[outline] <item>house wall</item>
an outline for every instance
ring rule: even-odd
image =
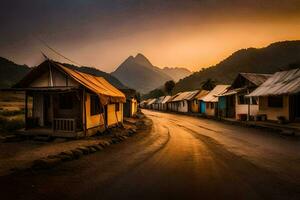
[[[281,108],[277,108],[269,107],[268,104],[268,97],[259,97],[259,109],[258,113],[261,114],[266,114],[268,120],[273,120],[277,121],[278,120],[277,117],[279,116],[283,116],[288,120],[290,120],[289,111],[289,96],[285,96],[287,95],[283,96],[283,107]]]
[[[91,94],[87,93],[86,94],[85,104],[86,110],[86,128],[89,129],[94,127],[103,126],[104,126],[104,114],[95,115],[91,115]]]
[[[44,122],[43,107],[44,109],[43,104],[44,104],[43,101],[43,95],[41,94],[33,94],[33,113],[32,117],[37,119],[37,122],[39,126],[44,126]]]
[[[214,103],[214,108],[211,108],[211,106],[207,107],[206,106],[205,113],[206,115],[211,116],[215,116],[215,111],[216,113],[215,109],[217,105],[217,103]],[[210,104],[210,102],[205,102],[205,106],[207,104]]]
[[[199,101],[197,100],[192,100],[191,103],[191,111],[197,113],[199,112]]]
[[[115,112],[115,104],[108,104],[107,107],[107,125],[110,126],[115,124],[119,122],[123,123],[123,103],[119,103],[119,111],[117,112]]]
[[[247,114],[248,116],[248,106],[249,108],[248,104],[239,104],[238,99],[238,95],[235,95],[235,100],[236,98],[235,105],[236,119],[238,119],[238,115],[241,114]],[[250,104],[250,116],[254,116],[258,114],[259,110],[259,104],[258,106],[259,102],[257,105]],[[252,100],[249,101],[252,102]]]
[[[53,86],[78,86],[79,84],[74,80],[66,75],[62,72],[53,67],[51,69],[52,74]],[[43,74],[38,78],[33,81],[30,85],[30,87],[47,87],[51,86],[50,75],[50,70],[49,70]]]
[[[188,101],[187,100],[183,100],[183,101],[178,102],[178,112],[188,112]]]
[[[131,116],[135,115],[137,112],[138,105],[137,107],[138,104],[136,99],[132,99],[132,103],[131,101],[132,104],[131,109],[132,107],[131,112]]]
[[[244,105],[236,105],[236,119],[238,119],[238,115],[241,114],[247,114],[248,116],[248,105],[246,104],[242,104]],[[259,106],[257,105],[250,105],[250,116],[254,116],[258,114]]]

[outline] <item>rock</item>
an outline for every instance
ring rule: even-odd
[[[71,156],[73,156],[73,152],[71,151],[63,151],[65,152],[61,152],[60,155],[65,155],[73,157]]]
[[[76,159],[80,158],[83,154],[84,153],[80,150],[76,149],[75,150],[71,150],[72,154],[73,152],[73,157]]]
[[[97,150],[92,146],[87,147],[89,148],[90,153],[95,153]]]
[[[59,157],[61,160],[62,161],[68,161],[73,160],[73,154],[72,156],[66,155],[59,155]]]
[[[98,151],[104,150],[102,149],[104,148],[100,145],[93,145],[94,148]]]
[[[80,147],[76,149],[83,151],[81,152],[83,152],[83,154],[87,155],[85,154],[89,154],[89,148],[85,147]]]
[[[47,159],[43,159],[35,160],[33,163],[32,168],[35,169],[48,169],[55,166],[56,165],[61,162],[61,159],[57,158],[45,158]]]

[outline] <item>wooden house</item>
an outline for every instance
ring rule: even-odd
[[[171,98],[171,96],[165,96],[165,97],[162,102],[161,106],[161,110],[163,111],[167,111],[168,109],[167,103]]]
[[[126,98],[126,102],[127,103],[123,104],[123,113],[125,117],[132,117],[137,113],[138,105],[137,99],[136,96],[136,91],[133,89],[125,88],[127,89],[119,89],[125,94]]]
[[[219,95],[225,92],[230,86],[228,85],[216,85],[215,88],[206,95],[198,99],[201,101],[201,105],[199,106],[205,106],[205,110],[203,114],[207,115],[208,116],[218,116],[218,95]],[[202,111],[202,108],[201,109]]]
[[[228,90],[224,93],[219,96],[219,102],[221,102],[219,105],[219,113],[221,117],[232,118],[244,120],[252,118],[257,115],[259,109],[258,102],[258,98],[254,97],[249,98],[245,96],[253,91],[267,80],[272,75],[268,74],[246,73],[239,73]]]
[[[200,99],[205,96],[210,92],[206,90],[200,90],[202,91],[198,92],[199,93],[195,95],[191,100],[191,109],[190,111],[194,113],[200,113],[201,106],[201,102],[202,102]]]
[[[18,83],[14,87],[15,90],[25,90],[25,134],[34,134],[54,136],[65,137],[74,137],[89,136],[94,134],[98,131],[102,131],[111,126],[114,126],[123,121],[123,104],[126,100],[124,94],[113,86],[103,78],[80,72],[69,68],[57,62],[50,60],[46,60],[38,66],[34,68]],[[29,111],[28,104],[28,99],[31,99],[33,109]]]
[[[265,116],[268,120],[275,121],[283,120],[288,121],[299,121],[300,119],[300,68],[287,71],[283,71],[275,73],[262,84],[247,96],[252,97],[259,97],[259,106],[258,115]]]
[[[199,93],[199,90],[194,90],[196,91],[192,91],[182,92],[176,96],[176,97],[171,100],[172,105],[172,111],[181,112],[190,112],[193,102],[194,97]]]

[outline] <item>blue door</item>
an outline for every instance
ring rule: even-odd
[[[205,113],[206,109],[206,105],[205,102],[201,101],[199,105],[200,107],[199,111],[200,109],[200,113]]]

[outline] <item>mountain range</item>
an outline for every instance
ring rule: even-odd
[[[191,72],[184,68],[170,68],[166,67],[162,69],[153,65],[145,56],[139,53],[135,57],[129,56],[114,72],[110,73],[117,78],[123,83],[129,87],[137,90],[142,93],[146,93],[154,89],[163,85],[166,81],[171,80],[177,81],[182,78],[191,74]]]
[[[300,66],[300,40],[298,41],[286,41],[273,43],[266,47],[262,48],[254,48],[242,49],[235,52],[230,56],[219,63],[213,66],[206,68],[204,68],[183,79],[176,83],[175,87],[173,92],[176,93],[182,91],[192,90],[200,88],[204,81],[210,78],[218,83],[225,84],[231,84],[233,80],[239,72],[266,73],[270,74],[282,70],[287,69],[290,67]]]

